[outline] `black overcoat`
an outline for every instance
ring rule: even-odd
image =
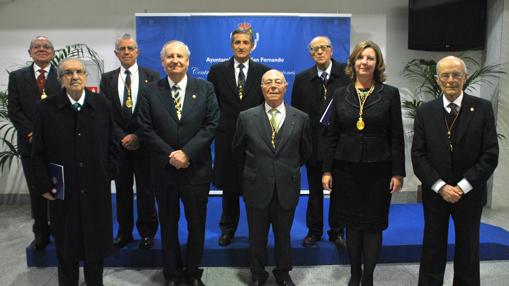
[[[51,189],[51,185],[48,168],[49,163],[64,165],[65,199],[52,201],[50,205],[51,209],[51,224],[56,244],[57,254],[68,259],[77,259],[95,260],[103,258],[111,253],[113,249],[112,211],[110,183],[118,168],[118,146],[114,131],[111,103],[106,98],[94,93],[87,91],[81,111],[75,112],[64,89],[60,94],[43,101],[38,107],[38,113],[34,129],[32,153],[36,178],[36,190],[41,195]]]

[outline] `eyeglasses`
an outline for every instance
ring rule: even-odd
[[[83,76],[87,74],[86,71],[82,70],[65,70],[60,73],[64,76],[71,77],[75,75],[79,76]]]
[[[324,51],[331,48],[331,45],[317,45],[319,46],[310,47],[310,52],[314,52],[315,53],[319,51],[320,50]]]
[[[443,81],[447,81],[451,76],[454,80],[459,80],[463,78],[465,75],[465,73],[460,73],[454,72],[452,73],[443,73],[438,75],[438,78]]]
[[[122,46],[124,47],[119,47],[115,50],[119,52],[127,50],[127,51],[131,52],[137,49],[137,47],[133,46]]]
[[[284,81],[280,79],[269,79],[262,82],[262,86],[269,86],[274,85],[279,87],[285,84],[285,81]]]

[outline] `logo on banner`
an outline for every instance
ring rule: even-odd
[[[245,22],[238,24],[238,28],[243,30],[247,30],[248,31],[253,35],[254,43],[253,47],[252,52],[256,49],[258,40],[259,40],[259,33],[254,33],[254,31],[251,24],[246,22]],[[230,32],[230,39],[231,37],[232,36]]]

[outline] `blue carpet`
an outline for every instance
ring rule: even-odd
[[[421,204],[393,204],[390,209],[389,228],[384,232],[382,252],[379,261],[385,263],[418,262],[420,258],[423,226],[423,212]],[[249,266],[248,251],[248,232],[245,211],[242,202],[241,217],[237,233],[233,243],[226,247],[219,247],[217,242],[220,231],[218,226],[221,210],[221,197],[209,197],[204,256],[202,262],[202,266],[226,266],[245,267]],[[307,196],[301,196],[296,212],[291,234],[292,238],[292,256],[295,265],[318,265],[347,264],[348,260],[346,252],[342,249],[337,249],[329,240],[325,228],[323,240],[310,248],[302,248],[302,240],[307,232],[305,217]],[[150,250],[139,250],[137,241],[114,253],[105,260],[105,266],[136,267],[157,267],[162,265],[162,259],[160,235],[159,230],[156,235],[154,248]],[[480,255],[481,260],[509,260],[509,232],[499,227],[481,223],[481,238]],[[27,266],[34,267],[57,266],[54,244],[50,244],[44,251],[36,251],[26,248]],[[187,237],[185,216],[181,206],[181,220],[179,226],[179,239],[181,244],[185,244]],[[449,244],[448,259],[453,260],[454,240],[453,222],[449,228]],[[274,265],[273,252],[274,241],[270,231],[269,236],[269,264]],[[139,234],[134,230],[134,238],[139,240]],[[328,209],[329,200],[325,199],[325,209]],[[116,234],[116,225],[113,233]]]

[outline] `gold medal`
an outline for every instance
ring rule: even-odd
[[[362,117],[364,113],[364,106],[369,95],[373,92],[374,88],[374,84],[373,84],[368,91],[361,91],[360,89],[356,88],[357,95],[359,103],[359,117],[356,123],[356,128],[360,131],[361,131],[365,128],[365,124]]]
[[[133,104],[131,97],[128,97],[125,104],[127,108],[132,108]]]
[[[43,100],[47,98],[47,94],[45,93],[45,89],[43,89],[40,99]]]
[[[358,122],[357,120],[356,126],[359,131],[363,130],[365,128],[365,124],[362,118],[363,117],[359,117]]]

